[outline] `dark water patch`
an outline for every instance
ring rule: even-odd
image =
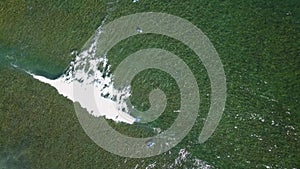
[[[29,169],[30,167],[28,159],[26,156],[26,150],[24,150],[19,146],[15,148],[0,148],[0,168],[3,169]]]
[[[41,70],[37,70],[33,72],[34,74],[46,77],[46,78],[54,80],[52,79],[56,79],[62,75],[60,74],[52,74]]]
[[[0,66],[3,67],[12,66],[17,68],[21,70],[28,71],[37,75],[40,75],[46,77],[50,79],[55,79],[62,75],[65,71],[66,68],[62,66],[54,64],[45,60],[41,59],[31,59],[31,57],[28,57],[28,54],[16,48],[11,48],[3,46],[0,46]]]
[[[2,66],[10,64],[14,64],[16,61],[15,56],[18,55],[15,50],[8,48],[5,47],[0,45],[0,66]]]

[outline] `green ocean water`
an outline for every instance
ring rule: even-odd
[[[156,161],[156,168],[163,168],[164,164],[173,163],[181,148],[185,148],[191,153],[191,157],[196,157],[218,168],[300,168],[300,143],[299,139],[300,115],[299,103],[300,85],[300,2],[296,0],[281,1],[277,0],[269,1],[252,0],[248,1],[209,0],[181,1],[156,1],[140,0],[137,4],[130,1],[113,2],[92,0],[84,1],[38,1],[2,0],[0,4],[0,168],[118,168],[133,168],[138,164],[141,169]],[[128,38],[115,46],[108,55],[113,70],[127,56],[140,49],[153,47],[166,49],[181,57],[189,66],[195,75],[199,86],[201,102],[197,123],[185,139],[168,154],[145,159],[128,159],[111,154],[94,144],[84,132],[77,120],[72,102],[57,94],[55,89],[30,77],[22,69],[51,78],[60,76],[74,57],[70,53],[75,50],[79,51],[86,41],[93,35],[105,16],[108,22],[125,15],[148,11],[169,13],[187,19],[203,31],[211,41],[216,49],[224,66],[227,82],[227,98],[226,107],[221,121],[213,136],[203,144],[197,144],[197,139],[210,105],[208,95],[210,88],[209,81],[205,68],[199,63],[194,53],[179,42],[166,37],[155,35],[145,35]],[[138,109],[145,110],[150,106],[147,94],[153,89],[158,87],[164,90],[170,103],[160,119],[146,125],[130,125],[110,123],[120,132],[133,136],[145,137],[154,134],[148,129],[157,125],[166,130],[172,124],[174,117],[170,115],[171,110],[178,108],[178,89],[173,79],[168,75],[156,70],[140,72],[132,84],[132,102]],[[192,168],[194,162],[187,160],[179,168]],[[11,64],[19,66],[15,69]]]

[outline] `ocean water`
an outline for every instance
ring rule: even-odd
[[[300,91],[299,70],[300,65],[299,52],[299,1],[258,1],[254,0],[234,2],[217,0],[213,1],[190,1],[182,3],[182,1],[155,1],[139,0],[134,3],[130,1],[97,2],[57,1],[34,2],[2,1],[0,7],[0,88],[0,167],[31,168],[226,168],[299,168],[300,151],[299,134],[299,95]],[[71,65],[76,65],[76,58],[80,59],[81,48],[93,35],[106,16],[108,22],[125,15],[148,11],[166,12],[187,19],[201,29],[210,39],[218,52],[224,66],[227,80],[227,100],[224,115],[214,135],[204,144],[197,144],[196,140],[206,115],[206,110],[209,105],[209,89],[200,84],[201,106],[197,123],[190,133],[178,146],[159,156],[145,159],[132,159],[116,156],[98,147],[87,137],[80,126],[75,114],[73,105],[67,93],[56,91],[59,87],[51,83],[58,79],[66,80]],[[197,83],[206,82],[205,71],[198,71],[201,65],[194,65],[194,60],[189,60],[189,53],[174,41],[165,40],[161,37],[136,37],[120,43],[106,56],[112,72],[120,60],[140,48],[157,47],[166,48],[175,53],[179,53],[198,75]],[[141,109],[147,109],[149,105],[147,90],[161,86],[176,91],[176,85],[169,85],[168,77],[158,72],[145,72],[136,78],[132,85],[130,98],[135,106]],[[143,134],[145,128],[156,135],[156,129],[172,124],[167,111],[161,120],[147,125],[125,124],[107,120],[116,130],[134,136]],[[176,109],[176,93],[170,91],[167,95],[171,105],[166,111]],[[43,84],[40,80],[54,85]],[[107,119],[115,119],[114,115]],[[29,75],[26,71],[35,75]],[[79,51],[76,55],[74,51]]]

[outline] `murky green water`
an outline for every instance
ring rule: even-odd
[[[116,3],[100,1],[45,1],[41,2],[31,1],[0,1],[0,152],[0,165],[9,164],[5,159],[11,159],[24,151],[21,161],[10,165],[20,168],[133,168],[138,164],[141,169],[156,161],[157,169],[175,162],[179,149],[184,148],[191,152],[190,159],[177,168],[192,168],[193,164],[192,158],[196,157],[217,168],[296,168],[300,166],[299,115],[300,71],[299,43],[300,33],[300,2],[296,0],[284,1],[262,1],[256,0],[248,1],[206,0],[182,2],[178,1],[156,1],[140,0],[137,4],[127,0]],[[124,58],[138,49],[153,47],[163,48],[173,52],[183,58],[197,76],[201,99],[201,106],[197,123],[188,136],[169,153],[147,159],[125,159],[109,153],[98,147],[85,134],[77,120],[72,103],[58,94],[54,89],[33,79],[22,71],[14,68],[11,64],[17,65],[23,69],[52,78],[62,74],[74,56],[70,55],[71,51],[80,49],[101,23],[104,17],[108,14],[108,22],[124,15],[147,11],[165,12],[187,19],[201,29],[209,38],[218,52],[224,66],[227,80],[227,97],[226,108],[218,128],[210,139],[203,144],[197,144],[197,139],[209,106],[209,81],[204,67],[195,60],[195,55],[182,44],[166,37],[151,35],[134,37],[123,41],[112,49],[108,56],[113,68]],[[142,137],[150,133],[149,127],[159,126],[163,129],[171,125],[174,117],[168,115],[172,109],[178,107],[178,94],[176,86],[170,77],[158,71],[143,72],[134,80],[132,101],[139,109],[144,110],[150,107],[147,94],[154,88],[160,87],[166,91],[170,104],[161,119],[147,125],[132,126],[110,123],[119,131],[133,136],[137,135]]]

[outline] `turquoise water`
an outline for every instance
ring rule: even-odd
[[[37,60],[37,61],[29,59],[27,59],[27,54],[22,51],[21,52],[18,48],[14,49],[2,47],[0,45],[0,65],[3,66],[9,66],[17,68],[17,69],[31,72],[37,75],[41,75],[51,79],[55,79],[57,78],[64,73],[64,69],[61,67],[53,65],[47,67],[48,70],[43,70],[42,65],[37,65],[36,62],[40,64],[46,64],[42,62],[44,61]]]

